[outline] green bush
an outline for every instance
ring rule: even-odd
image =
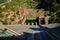
[[[52,15],[49,20],[49,23],[60,23],[60,13],[55,13],[57,14]]]
[[[2,23],[2,24],[7,25],[8,23],[7,24],[7,19],[5,19]]]
[[[8,0],[0,0],[0,4],[6,2]]]
[[[23,22],[20,20],[19,23],[20,24]]]
[[[35,20],[27,20],[24,22],[29,23],[35,23]]]
[[[3,16],[0,12],[0,18],[3,18]]]
[[[9,19],[12,21],[14,21],[14,18]]]

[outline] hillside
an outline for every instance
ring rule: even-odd
[[[29,0],[8,0],[6,1],[7,3],[3,2],[5,3],[1,5],[0,8],[0,22],[1,22],[6,25],[9,24],[18,24],[22,23],[22,22],[24,19],[24,17],[27,17],[27,19],[30,18],[37,18],[35,17],[39,16],[39,12],[38,14],[35,9],[35,5],[31,4],[31,0],[27,1]],[[43,10],[40,12],[43,13]],[[8,2],[8,1],[9,1],[10,2]],[[33,13],[33,14],[32,15],[32,13]],[[34,15],[35,15],[35,16],[34,17]]]
[[[44,13],[47,11],[49,11],[50,9],[49,6],[46,6],[46,3],[45,6],[46,6],[46,8],[45,7],[40,9],[38,11],[36,7],[40,7],[43,6],[43,4],[42,5],[40,5],[41,4],[41,1],[37,1],[36,2],[32,0],[3,0],[3,1],[0,0],[0,22],[1,22],[6,25],[8,24],[21,24],[24,19],[24,18],[27,18],[27,19],[33,19],[36,18],[37,16],[43,17]],[[53,1],[54,6],[51,9],[53,12],[50,12],[50,15],[52,19],[50,21],[55,22],[57,19],[60,19],[57,17],[57,15],[53,15],[56,12],[56,10],[59,10],[60,7],[60,4],[57,3],[55,3],[55,1]],[[46,11],[45,9],[47,9]],[[56,7],[56,6],[58,6]],[[5,1],[6,1],[6,2]],[[39,2],[40,2],[40,3]],[[43,3],[43,2],[42,2]],[[39,5],[39,6],[38,5]],[[44,9],[45,8],[45,9]],[[55,11],[54,11],[55,10]],[[53,16],[53,17],[52,17]]]
[[[0,0],[0,4],[6,2],[8,0]]]

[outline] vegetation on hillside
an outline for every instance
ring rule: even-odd
[[[20,14],[20,12],[19,9],[20,7],[25,7],[30,9],[33,9],[33,10],[31,10],[31,12],[30,12],[30,16],[28,16],[30,18],[31,17],[31,18],[34,18],[37,17],[37,15],[39,16],[41,16],[42,13],[44,15],[43,13],[46,11],[50,11],[50,14],[49,15],[52,17],[50,19],[49,21],[51,21],[51,22],[60,22],[59,20],[60,20],[60,18],[59,18],[60,16],[55,14],[56,14],[59,14],[59,12],[58,13],[56,13],[58,10],[60,10],[60,0],[11,0],[12,1],[1,6],[0,6],[0,20],[1,20],[1,22],[3,22],[4,25],[5,23],[8,24],[8,21],[5,21],[5,18],[7,20],[9,19],[9,21],[11,23],[11,22],[15,22],[15,18],[18,18],[19,21],[17,22],[19,23],[23,21],[20,21],[20,19],[19,19],[19,14]],[[0,3],[4,2],[5,0],[2,1],[0,0]],[[10,18],[8,18],[10,15],[13,15]],[[43,11],[41,12],[41,9],[43,9]],[[1,8],[5,6],[5,8]],[[32,15],[32,13],[34,14]],[[35,15],[34,17],[33,15]],[[38,10],[36,11],[36,10]],[[36,14],[38,14],[36,15]],[[55,13],[56,13],[56,14]],[[54,14],[54,15],[53,14]],[[18,16],[18,17],[17,17]],[[59,16],[59,17],[58,16]],[[58,20],[58,21],[57,21]]]
[[[45,11],[50,11],[50,16],[52,17],[49,19],[51,23],[52,22],[52,23],[55,23],[55,22],[60,22],[59,20],[60,20],[60,18],[59,17],[60,17],[60,15],[58,15],[58,14],[60,14],[60,11],[59,10],[60,10],[60,0],[34,0],[35,2],[38,2],[38,5],[36,7],[38,9],[38,12],[40,9],[44,9]],[[59,12],[57,12],[58,10]],[[57,13],[55,14],[55,13]],[[53,14],[54,14],[54,15]],[[56,15],[57,14],[57,15]],[[58,17],[59,16],[59,17]]]
[[[0,0],[0,4],[6,2],[8,0]]]

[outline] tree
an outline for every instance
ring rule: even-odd
[[[39,1],[33,0],[36,2],[38,2],[38,6],[37,4],[36,9],[38,9],[39,12],[39,9],[43,9],[47,12],[48,11],[50,11],[50,16],[51,16],[50,20],[53,22],[57,22],[56,21],[60,20],[58,16],[60,16],[56,14],[58,14],[57,12],[55,15],[51,15],[53,14],[59,10],[60,10],[60,0],[39,0],[41,1],[37,0]],[[60,22],[60,21],[59,21],[59,22]]]
[[[50,12],[55,12],[59,10],[60,8],[60,0],[39,0],[41,1],[37,0],[39,1],[34,0],[34,1],[39,3],[38,4],[36,7],[37,9],[41,9],[41,8],[45,10],[52,11]]]

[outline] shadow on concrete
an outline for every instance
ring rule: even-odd
[[[58,26],[54,28],[49,28],[49,30],[50,30],[56,33],[56,34],[60,36],[60,26]]]
[[[35,35],[37,35],[35,37],[37,38],[38,36],[40,39],[41,40],[60,40],[59,37],[60,39],[60,26],[58,26],[54,28],[42,27],[38,26],[41,28],[29,28],[36,31],[40,31],[40,33],[36,33]],[[38,39],[36,39],[36,40],[37,40]]]

